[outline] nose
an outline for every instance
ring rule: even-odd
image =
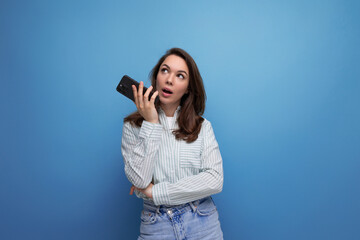
[[[173,75],[169,75],[167,79],[166,78],[166,83],[170,85],[173,85]]]

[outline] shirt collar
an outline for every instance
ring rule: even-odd
[[[177,118],[181,108],[181,106],[179,105],[176,110],[174,114],[175,122],[174,121],[174,126],[168,126],[168,122],[166,118],[166,115],[164,111],[161,107],[160,105],[159,109],[159,119],[161,126],[162,124],[164,128],[170,130],[174,130],[178,128],[177,122]]]

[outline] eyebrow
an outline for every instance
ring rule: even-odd
[[[182,72],[186,74],[187,75],[189,74],[187,72],[183,70],[179,70],[178,72]],[[171,69],[170,66],[169,66],[166,64],[162,64],[162,66],[166,66],[167,68]]]

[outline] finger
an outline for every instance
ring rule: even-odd
[[[135,103],[138,108],[138,103],[137,90],[135,85],[132,85],[132,87],[134,98]]]
[[[143,83],[141,80],[138,91],[138,95],[139,107],[142,108],[143,108],[144,104],[143,99]]]
[[[147,90],[144,95],[144,101],[145,103],[149,102],[149,95],[151,91],[153,88],[151,85]]]
[[[135,187],[133,185],[130,190],[130,193],[128,194],[132,195],[135,189]]]
[[[154,103],[156,98],[157,97],[159,92],[157,91],[155,92],[154,93],[151,98],[150,101],[152,103]]]

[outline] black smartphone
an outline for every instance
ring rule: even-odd
[[[135,102],[135,101],[133,93],[132,85],[135,85],[138,90],[139,88],[139,83],[130,77],[126,75],[124,75],[118,85],[116,89],[117,91],[130,99]],[[149,100],[150,100],[152,96],[155,91],[151,91],[149,95]],[[148,88],[147,89],[144,85],[143,89],[143,93],[144,95],[147,90]],[[159,101],[159,97],[157,96],[155,99],[155,104]]]

